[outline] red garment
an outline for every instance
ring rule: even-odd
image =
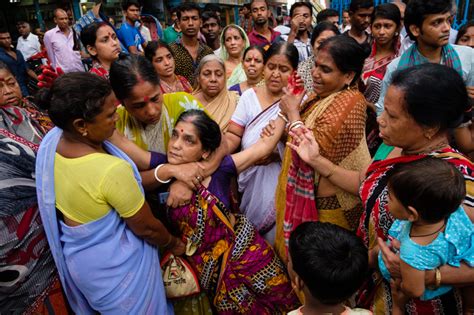
[[[256,45],[261,47],[265,50],[267,50],[271,44],[275,43],[276,42],[282,41],[281,34],[277,31],[272,30],[274,29],[269,28],[269,29],[271,33],[271,40],[269,41],[262,35],[256,32],[255,28],[248,34],[249,42],[250,40],[250,45]]]

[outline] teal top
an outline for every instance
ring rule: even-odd
[[[388,155],[392,152],[394,148],[393,146],[389,146],[382,142],[382,143],[377,150],[374,156],[373,160],[376,161],[381,161],[386,159]]]
[[[162,39],[166,44],[170,44],[174,42],[180,37],[181,37],[182,32],[177,32],[172,25],[170,26],[168,26],[164,31],[163,35],[163,39]]]

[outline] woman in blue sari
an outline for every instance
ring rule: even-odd
[[[154,217],[144,197],[139,174],[135,164],[120,150],[106,140],[114,132],[117,119],[115,96],[106,80],[94,75],[86,73],[70,73],[62,76],[56,80],[51,88],[44,91],[40,98],[49,108],[50,117],[57,127],[50,131],[41,143],[36,162],[36,179],[39,208],[52,254],[68,299],[75,313],[82,314],[102,313],[107,314],[173,314],[172,308],[167,303],[162,280],[157,247],[166,248],[178,255],[184,252],[185,246],[179,239],[170,234],[164,225]]]

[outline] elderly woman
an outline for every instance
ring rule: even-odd
[[[242,66],[243,54],[245,50],[249,47],[249,40],[244,30],[239,26],[234,24],[230,24],[223,29],[220,40],[221,46],[220,56],[224,61],[226,70],[227,86],[230,87],[236,84],[238,84],[247,80],[245,72]]]
[[[148,204],[144,199],[140,176],[134,163],[120,150],[106,140],[113,134],[117,120],[115,96],[106,80],[88,73],[70,73],[62,76],[55,81],[51,89],[42,91],[41,98],[43,104],[48,105],[50,116],[57,127],[50,131],[41,143],[36,162],[38,203],[45,230],[61,280],[74,312],[80,314],[97,312],[107,314],[132,314],[145,313],[166,314],[173,313],[167,304],[162,280],[157,247],[167,248],[177,255],[184,253],[185,244],[170,233],[162,223],[153,216]]]
[[[201,61],[197,69],[197,87],[193,94],[193,95],[203,106],[206,111],[219,125],[223,131],[227,130],[230,120],[230,119],[236,108],[238,100],[238,94],[233,91],[228,91],[226,85],[226,68],[222,59],[213,54],[204,57]]]
[[[185,77],[175,74],[175,59],[173,53],[167,44],[162,41],[150,41],[145,48],[145,56],[153,65],[160,79],[160,87],[162,94],[180,92],[192,93],[192,87]]]
[[[283,96],[279,105],[289,122],[289,131],[303,125],[310,129],[321,146],[321,150],[334,164],[359,171],[369,163],[370,158],[365,139],[366,101],[355,85],[359,78],[366,55],[363,49],[350,37],[336,36],[326,40],[320,45],[312,74],[314,83],[313,88],[316,95],[311,97],[300,107],[301,97],[290,97],[290,92]],[[316,220],[333,223],[350,230],[355,230],[362,211],[362,206],[359,199],[333,185],[327,177],[328,173],[316,172],[288,148],[286,148],[276,194],[277,221],[275,246],[281,256],[286,259],[286,246],[290,233],[302,222]]]
[[[462,119],[468,103],[466,90],[462,79],[456,71],[447,67],[430,63],[403,70],[395,74],[385,98],[385,108],[378,120],[383,141],[371,164],[359,172],[336,165],[325,157],[318,140],[307,132],[295,137],[292,147],[302,159],[318,172],[326,176],[332,184],[350,193],[360,195],[365,209],[360,221],[357,233],[363,240],[368,248],[372,249],[378,244],[383,252],[385,264],[388,268],[392,278],[399,279],[400,271],[399,267],[400,261],[399,256],[393,253],[384,242],[388,239],[388,232],[394,219],[387,208],[388,200],[387,176],[394,165],[408,162],[428,156],[443,159],[457,167],[465,177],[467,194],[463,206],[470,219],[474,220],[474,186],[472,182],[473,166],[469,160],[450,147],[448,139],[449,129],[458,125]],[[358,300],[359,305],[371,309],[375,313],[390,313],[393,304],[390,285],[381,275],[375,265],[364,287],[359,291]],[[461,304],[456,289],[432,300],[424,301],[417,299],[411,299],[406,306],[406,314],[462,314]],[[461,264],[460,268],[444,266],[436,270],[427,270],[426,285],[438,287],[443,284],[461,286],[474,285],[474,268]],[[392,247],[397,248],[397,242],[392,240]],[[401,289],[395,286],[395,293]]]
[[[303,80],[305,89],[308,95],[313,92],[313,86],[312,71],[314,67],[314,57],[317,53],[318,49],[321,44],[325,40],[329,38],[340,34],[339,30],[333,23],[325,21],[317,24],[313,29],[310,41],[313,50],[313,54],[304,61],[300,63],[297,70],[299,75]]]
[[[0,236],[0,269],[2,274],[0,281],[1,292],[0,299],[0,313],[31,314],[50,314],[50,310],[57,314],[61,314],[67,310],[67,301],[63,293],[51,251],[46,239],[42,222],[39,218],[38,206],[35,183],[35,162],[39,144],[45,134],[52,126],[51,121],[30,102],[22,97],[20,86],[13,75],[4,63],[0,61],[0,121],[0,183]]]
[[[264,84],[263,80],[264,58],[265,53],[263,49],[259,46],[249,46],[244,52],[242,65],[246,76],[246,81],[241,82],[229,87],[229,90],[237,92],[240,95],[248,89]]]

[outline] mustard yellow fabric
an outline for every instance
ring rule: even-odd
[[[144,204],[144,197],[133,174],[132,167],[125,161],[112,155],[101,153],[95,153],[77,158],[66,158],[56,153],[54,174],[56,201],[56,207],[62,212],[64,216],[76,222],[83,224],[96,220],[104,216],[112,209],[118,212],[121,217],[127,218],[136,214]]]

